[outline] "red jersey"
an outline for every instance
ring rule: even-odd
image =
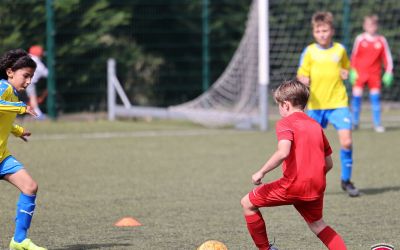
[[[385,72],[392,72],[393,68],[393,62],[391,53],[387,42],[385,38],[380,35],[372,36],[366,33],[362,33],[356,37],[353,48],[351,59],[351,67],[356,69],[359,75],[368,74],[376,74],[380,77],[381,73],[382,63],[384,64]]]
[[[296,112],[282,119],[276,125],[276,132],[278,140],[290,140],[292,143],[289,155],[283,162],[283,177],[279,180],[282,187],[286,189],[287,197],[296,198],[303,200],[314,200],[322,196],[325,190],[326,182],[325,157],[330,155],[332,151],[328,141],[325,136],[322,127],[314,120],[302,112]]]

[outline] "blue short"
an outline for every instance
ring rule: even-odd
[[[12,156],[11,155],[7,157],[0,163],[0,179],[4,178],[5,175],[9,174],[13,174],[17,172],[22,169],[23,169],[23,165],[17,160]]]
[[[309,116],[315,120],[324,128],[326,128],[328,124],[328,122],[332,124],[335,128],[337,130],[351,130],[352,128],[351,114],[349,108],[347,107],[343,107],[345,108],[330,109],[322,110],[310,110],[307,112]]]

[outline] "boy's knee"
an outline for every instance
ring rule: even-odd
[[[318,235],[327,225],[323,220],[324,219],[320,219],[320,220],[310,223],[308,223],[308,225],[310,229],[314,234]]]
[[[353,91],[352,92],[353,96],[361,97],[363,94],[363,89],[359,87],[353,87]]]
[[[257,207],[252,204],[250,200],[248,194],[241,199],[241,203],[243,210],[243,212],[245,216],[252,215],[255,213],[257,213],[259,211]]]
[[[247,203],[246,198],[248,197],[244,196],[241,200],[240,202],[242,207],[244,207],[242,208],[246,207]]]
[[[341,147],[348,150],[352,148],[352,139],[350,138],[344,138],[346,139],[342,139],[341,142]]]
[[[24,194],[33,195],[37,193],[38,189],[38,184],[34,181],[33,180],[28,183],[24,183],[26,184],[21,188],[21,190]]]
[[[347,132],[349,133],[344,133],[340,135],[339,140],[340,138],[340,143],[342,148],[349,150],[352,148],[352,139],[351,132]]]
[[[242,207],[245,209],[250,209],[254,207],[252,203],[250,202],[249,197],[250,196],[246,195],[241,199],[241,203],[240,201]]]
[[[380,94],[380,89],[378,88],[372,88],[374,89],[370,89],[370,94],[374,95],[375,94]]]

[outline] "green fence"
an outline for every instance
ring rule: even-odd
[[[55,81],[54,104],[49,104],[59,112],[98,111],[106,111],[106,62],[109,57],[116,58],[118,65],[118,75],[132,103],[138,105],[167,106],[184,102],[192,99],[201,93],[220,76],[230,60],[242,36],[251,0],[56,0],[50,1],[54,15],[53,22]],[[380,16],[381,31],[387,38],[392,51],[395,68],[395,83],[392,89],[384,89],[383,96],[384,100],[400,101],[400,72],[398,68],[398,53],[400,45],[400,31],[398,27],[400,16],[400,1],[392,0],[379,1],[345,0],[341,1],[313,0],[271,0],[270,5],[270,36],[271,88],[277,85],[281,80],[294,77],[302,48],[312,41],[310,26],[310,17],[315,10],[330,10],[335,15],[336,33],[335,39],[349,44],[349,51],[356,35],[361,31],[361,24],[363,16],[374,11]],[[27,49],[32,44],[46,44],[46,4],[45,0],[2,0],[0,11],[0,52],[19,47]],[[40,91],[47,86],[44,79],[38,86]]]

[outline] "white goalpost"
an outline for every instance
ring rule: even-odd
[[[269,72],[269,46],[268,11],[268,0],[259,0],[258,5],[258,25],[259,33],[258,40],[259,44],[258,49],[258,56],[259,60],[258,67],[259,93],[259,127],[262,132],[268,129],[268,94]]]
[[[109,59],[107,64],[108,120],[114,120],[118,117],[152,117],[162,119],[188,120],[209,127],[233,126],[239,129],[248,129],[257,127],[264,132],[268,127],[268,99],[269,65],[268,16],[268,0],[254,0],[249,12],[244,34],[237,49],[227,67],[220,77],[216,80],[208,90],[193,100],[182,104],[165,108],[135,106],[131,104],[122,87],[117,77],[116,70],[116,63],[114,59]],[[117,103],[117,97],[121,99],[122,105]]]

